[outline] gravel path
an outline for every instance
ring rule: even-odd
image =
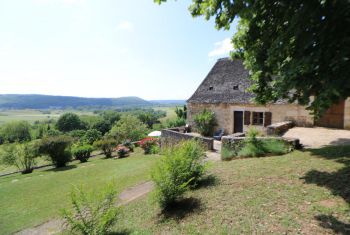
[[[304,145],[305,148],[317,148],[329,145],[337,145],[350,144],[350,131],[348,130],[334,129],[318,127],[309,128],[299,127],[295,127],[289,130],[282,136],[287,137],[296,138],[300,139],[300,143]]]

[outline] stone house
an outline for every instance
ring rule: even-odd
[[[226,134],[241,132],[245,132],[249,126],[254,126],[259,129],[264,130],[269,125],[284,121],[292,121],[298,126],[319,126],[345,129],[350,129],[350,98],[342,101],[334,105],[316,122],[312,114],[303,106],[282,101],[266,105],[257,105],[252,102],[253,94],[246,91],[250,84],[248,76],[249,72],[245,68],[241,60],[232,60],[228,58],[224,58],[218,60],[207,76],[200,85],[192,96],[187,100],[188,112],[188,122],[193,125],[193,117],[204,108],[215,112],[218,125],[217,128],[224,128]]]

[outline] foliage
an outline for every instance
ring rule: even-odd
[[[196,125],[196,127],[203,136],[212,136],[213,134],[214,129],[216,125],[216,121],[214,112],[212,112],[206,109],[205,109],[201,111],[201,112],[194,116],[194,121]]]
[[[243,57],[247,67],[251,72],[251,76],[253,83],[251,89],[256,95],[256,101],[263,104],[283,98],[292,102],[297,100],[300,104],[307,105],[318,116],[333,103],[350,96],[350,83],[348,82],[350,50],[348,43],[350,36],[350,28],[346,26],[350,18],[350,5],[348,1],[292,1],[284,0],[264,1],[260,0],[249,2],[242,0],[229,1],[225,0],[210,1],[194,0],[190,8],[191,13],[194,17],[203,15],[206,19],[215,18],[216,28],[229,30],[234,18],[239,18],[238,32],[233,37],[234,56]],[[167,0],[154,0],[159,3]]]
[[[13,121],[3,125],[1,129],[1,135],[4,142],[7,142],[12,143],[17,141],[18,142],[22,142],[31,140],[30,127],[29,123],[25,121]]]
[[[100,119],[93,124],[91,128],[94,129],[98,130],[103,135],[108,132],[109,132],[112,126],[110,120],[109,120],[102,118]]]
[[[167,128],[179,127],[187,125],[186,124],[186,120],[181,118],[177,118],[175,119],[171,119],[166,121],[166,124],[165,124]]]
[[[46,137],[41,140],[39,149],[40,153],[45,154],[49,156],[52,162],[57,168],[66,166],[66,165],[71,159],[71,155],[70,148],[72,141],[73,140],[69,137],[64,135],[62,135],[58,136]]]
[[[225,145],[223,145],[221,149],[221,160],[225,161],[232,160],[236,155],[237,157],[237,153],[231,148]]]
[[[146,125],[150,129],[152,129],[154,124],[159,123],[159,115],[157,115],[157,113],[153,111],[142,111],[144,112],[140,112],[138,115],[139,120]]]
[[[108,121],[110,125],[110,127],[112,126],[120,120],[121,116],[122,115],[118,112],[113,110],[106,110],[104,111],[100,114],[103,119]]]
[[[149,137],[145,138],[139,141],[139,146],[143,149],[145,154],[149,154],[153,153],[151,151],[154,146],[158,146],[159,144],[159,140],[156,138]]]
[[[36,158],[40,156],[37,144],[34,142],[28,142],[30,143],[16,144],[10,144],[3,146],[1,154],[1,162],[7,165],[13,165],[17,167],[23,174],[30,173],[32,172],[36,163]]]
[[[145,137],[148,130],[145,124],[142,123],[137,117],[129,115],[124,115],[126,116],[122,116],[121,120],[115,125],[111,128],[110,135],[122,141],[129,140],[133,141],[137,141]]]
[[[51,129],[47,130],[46,135],[45,133],[44,137],[49,137],[62,135],[62,132],[59,131],[55,129]]]
[[[152,178],[155,183],[155,198],[163,209],[172,205],[190,186],[195,186],[198,182],[205,172],[205,166],[203,165],[204,151],[203,147],[198,142],[191,140],[193,141],[186,141],[174,147],[166,149],[164,152],[164,158],[157,164],[152,173]]]
[[[160,148],[159,144],[155,145],[152,145],[150,149],[150,154],[159,154],[160,152]]]
[[[71,113],[66,113],[62,115],[61,115],[57,121],[56,124],[56,128],[60,131],[64,132],[68,132],[74,130],[78,130],[85,129],[86,127],[85,123],[83,123],[77,114]]]
[[[77,232],[83,234],[95,235],[106,234],[110,231],[111,227],[116,223],[118,213],[118,209],[116,206],[116,198],[117,194],[115,188],[113,184],[106,186],[103,192],[98,194],[94,193],[88,194],[81,188],[76,188],[71,194],[71,198],[72,206],[73,210],[63,210],[63,217],[71,232],[75,233]]]
[[[77,139],[78,140],[79,140],[85,136],[86,132],[85,130],[73,130],[67,133],[67,134],[73,138]]]
[[[176,107],[175,112],[177,116],[178,119],[181,119],[186,120],[187,118],[187,106],[185,105],[184,104],[183,109]]]
[[[100,140],[98,140],[94,142],[94,146],[98,149],[99,149],[103,152],[107,159],[112,157],[112,153],[114,148],[117,143],[114,138],[109,137],[105,137]]]
[[[119,157],[120,158],[127,157],[129,155],[130,149],[127,147],[123,145],[118,145],[116,148],[117,153]]]
[[[95,129],[91,129],[87,130],[83,138],[84,142],[85,142],[91,145],[92,144],[96,141],[102,138],[102,136],[101,132]]]
[[[72,147],[72,153],[75,158],[81,162],[87,162],[90,157],[93,150],[93,146],[88,144],[83,144],[85,145],[76,145]]]
[[[129,148],[130,151],[133,152],[135,147],[135,143],[134,145],[130,140],[126,140],[123,144],[125,147]]]

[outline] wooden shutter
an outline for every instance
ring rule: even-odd
[[[265,127],[271,125],[272,119],[272,113],[270,112],[266,112],[265,111],[264,116],[265,121],[264,119],[264,125]]]
[[[251,112],[249,111],[245,111],[244,114],[244,125],[250,125],[250,118],[251,114],[250,116]]]

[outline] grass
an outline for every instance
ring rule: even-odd
[[[176,106],[171,106],[169,107],[154,107],[155,110],[159,110],[164,111],[166,112],[166,116],[160,119],[160,122],[163,123],[167,121],[167,120],[171,120],[176,118],[177,116],[175,112]],[[182,106],[180,106],[178,107],[182,108]]]
[[[46,169],[35,170],[32,174],[25,175],[17,174],[0,178],[0,234],[9,234],[22,229],[40,224],[52,218],[58,217],[60,209],[70,205],[70,199],[69,195],[74,185],[83,185],[83,187],[97,190],[103,187],[107,183],[111,181],[115,181],[119,192],[127,187],[150,180],[150,169],[159,157],[152,155],[145,156],[139,149],[129,157],[122,159],[103,159],[100,157],[92,158],[86,163],[82,163],[75,162],[65,168],[59,169],[46,168]]]
[[[126,205],[115,229],[116,234],[120,232],[142,234],[287,234],[327,234],[332,233],[349,234],[350,224],[350,146],[343,147],[330,147],[317,150],[297,151],[281,156],[261,158],[250,158],[240,159],[228,162],[220,162],[213,164],[209,172],[213,175],[197,189],[188,193],[175,209],[168,211],[164,214],[160,214],[160,209],[148,197]]]

